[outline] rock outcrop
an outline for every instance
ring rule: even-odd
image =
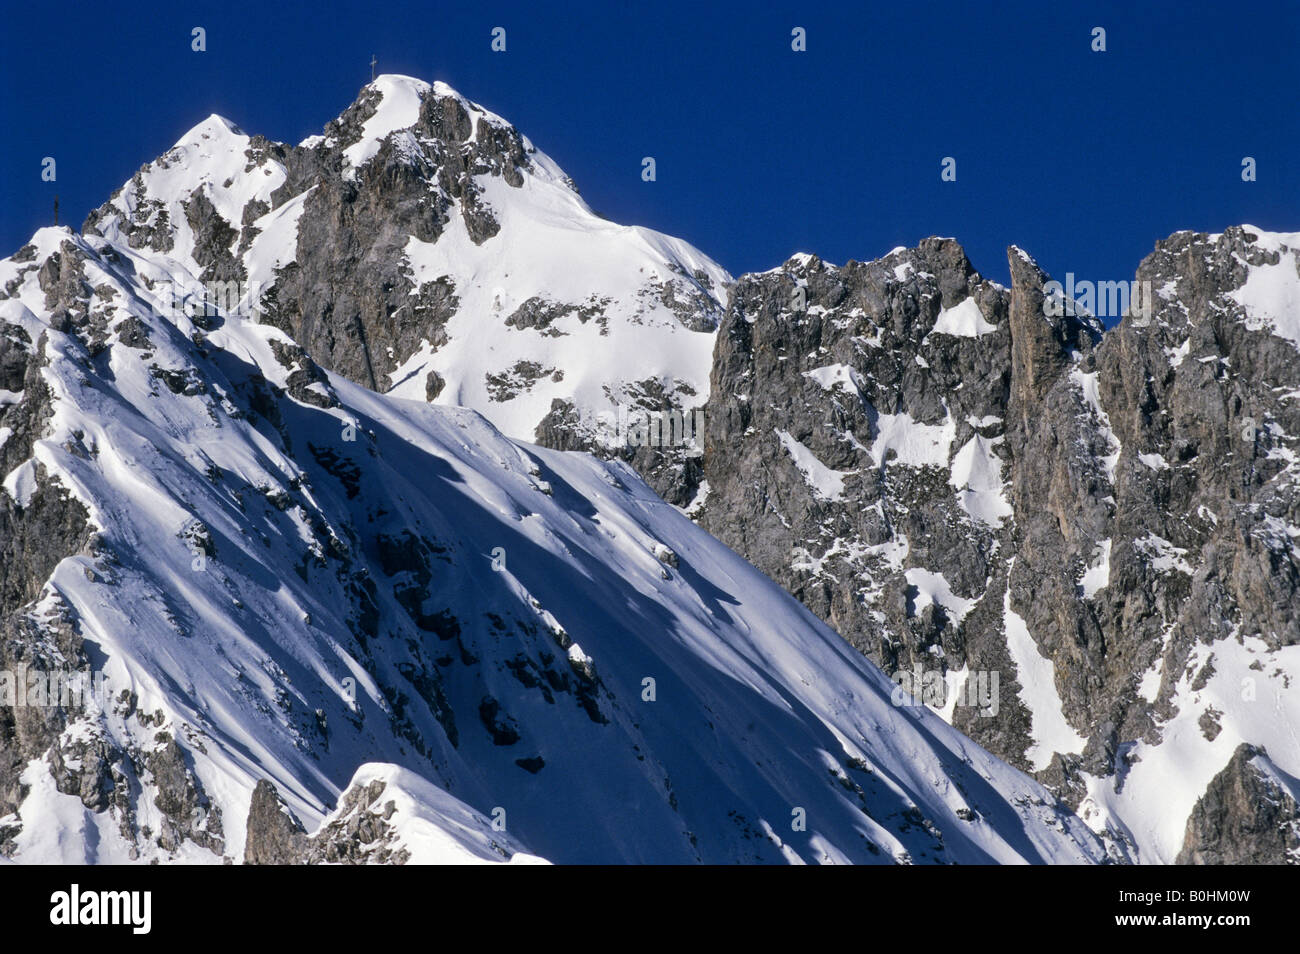
[[[1300,371],[1292,293],[1297,286],[1295,238],[1238,227],[1216,236],[1182,232],[1161,243],[1139,268],[1130,313],[1111,331],[1063,296],[1026,253],[1010,249],[1011,290],[980,279],[955,242],[933,239],[875,262],[835,267],[803,255],[773,271],[739,278],[717,339],[702,476],[710,489],[699,522],[774,578],[906,686],[916,670],[935,670],[950,682],[940,704],[954,724],[1010,762],[1034,771],[1105,830],[1114,808],[1099,806],[1144,775],[1164,736],[1190,719],[1210,745],[1223,713],[1288,699],[1297,610],[1295,538],[1300,535],[1294,456]],[[970,701],[970,674],[998,672],[1003,693],[997,713]],[[1169,862],[1179,846],[1166,839],[1140,847]]]
[[[1296,797],[1300,782],[1292,777],[1283,778],[1261,750],[1242,743],[1226,767],[1214,779],[1189,818],[1184,845],[1177,858],[1179,864],[1214,865],[1297,864],[1300,860],[1300,810]]]

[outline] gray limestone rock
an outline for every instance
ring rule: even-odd
[[[1229,763],[1214,779],[1189,818],[1184,845],[1177,858],[1177,864],[1205,865],[1240,864],[1300,864],[1300,807],[1297,803],[1300,780],[1284,776],[1268,759],[1265,752],[1247,744],[1238,747]]]

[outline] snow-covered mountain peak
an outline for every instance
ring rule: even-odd
[[[522,145],[522,155],[512,156],[512,164],[488,170],[503,175],[516,187],[522,184],[518,179],[530,176],[561,185],[566,191],[575,192],[573,184],[555,162],[542,153],[507,120],[475,103],[443,81],[429,82],[401,74],[382,74],[363,88],[355,101],[325,128],[324,134],[307,138],[301,145],[312,148],[342,148],[345,177],[355,178],[360,168],[375,158],[384,143],[393,139],[397,154],[418,165],[420,160],[436,165],[443,160],[437,148],[422,149],[422,140],[434,139],[472,149],[474,142],[498,136]]]
[[[602,424],[634,412],[689,412],[707,399],[714,330],[727,303],[732,276],[690,244],[648,229],[614,224],[592,211],[560,167],[508,122],[444,84],[386,73],[362,88],[355,102],[297,147],[246,134],[220,117],[209,117],[137,174],[85,222],[86,233],[149,260],[141,266],[189,289],[201,283],[234,283],[240,311],[276,325],[304,346],[320,364],[367,386],[413,399],[474,407],[512,436],[591,447],[600,440]]]
[[[393,74],[385,74],[366,86],[357,101],[339,121],[346,121],[349,112],[360,111],[366,117],[360,131],[359,139],[345,148],[343,154],[347,165],[353,169],[362,166],[376,155],[382,142],[394,133],[414,127],[419,121],[424,98],[433,89],[428,83],[409,77]]]
[[[218,142],[229,139],[240,139],[246,142],[248,138],[236,123],[216,113],[212,113],[183,134],[174,144],[173,149],[181,149],[188,146],[201,145],[204,141],[213,140]]]

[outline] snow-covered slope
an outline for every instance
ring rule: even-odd
[[[257,782],[267,779],[314,839],[328,841],[331,822],[362,805],[341,795],[384,782],[367,825],[384,823],[409,860],[538,856],[552,861],[1095,862],[1106,854],[1094,836],[1035,782],[991,756],[924,709],[891,704],[892,683],[801,605],[651,492],[627,466],[511,441],[477,413],[379,394],[322,371],[281,330],[227,314],[192,319],[157,311],[159,283],[199,264],[106,238],[49,227],[0,268],[5,374],[22,377],[4,404],[2,517],[17,540],[38,532],[69,552],[27,556],[6,569],[4,663],[103,670],[109,692],[83,710],[19,709],[0,735],[0,794],[0,847],[19,861],[219,860],[266,852],[264,826],[246,824]],[[21,602],[10,585],[21,568],[32,600]]]

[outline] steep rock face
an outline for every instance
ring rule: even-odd
[[[1293,469],[1297,382],[1296,239],[1246,227],[1214,236],[1182,232],[1163,242],[1139,269],[1131,314],[1112,332],[1063,296],[1026,253],[1010,249],[1011,290],[980,280],[954,242],[933,239],[865,265],[830,266],[808,255],[738,281],[718,336],[703,469],[709,492],[699,522],[763,569],[910,689],[921,671],[948,680],[936,697],[917,692],[957,726],[1009,761],[1036,772],[1114,841],[1150,860],[1173,861],[1195,799],[1240,741],[1267,744],[1288,772],[1300,767],[1300,750],[1264,713],[1276,710],[1284,727],[1300,717],[1286,687],[1295,674],[1297,493]],[[1189,744],[1194,753],[1189,786],[1170,797],[1158,768]],[[982,699],[977,679],[997,673],[1002,691],[996,713]]]
[[[1018,366],[1038,367],[1036,388],[1062,360],[1063,343],[1024,300],[1038,291],[1043,277],[1025,262],[1025,279],[1011,292],[978,276],[955,241],[932,239],[912,250],[898,249],[878,262],[837,267],[799,256],[779,270],[739,280],[719,338],[709,406],[705,469],[710,491],[700,522],[786,587],[889,673],[904,673],[909,689],[918,671],[952,679],[938,706],[956,724],[1027,768],[1023,753],[1034,742],[1028,714],[1012,692],[1002,692],[999,706],[955,704],[966,670],[998,672],[1004,689],[1013,689],[1016,673],[1002,632],[1008,561],[1016,552],[1007,472],[1009,404]],[[1011,318],[1015,309],[1044,327],[1033,353],[1018,365],[1012,358]]]
[[[899,251],[878,262],[836,268],[811,257],[794,259],[780,270],[741,279],[719,336],[706,420],[705,467],[710,492],[700,522],[795,594],[863,651],[891,671],[922,659],[965,658],[958,628],[962,601],[977,599],[987,586],[997,545],[1000,501],[995,486],[1006,399],[1006,293],[977,275],[955,242],[932,239],[913,252]],[[937,602],[904,577],[904,569],[926,565],[947,578],[953,595]],[[947,483],[949,456],[969,446],[974,484],[965,497]],[[941,313],[958,333],[932,332]]]
[[[1300,808],[1297,804],[1297,779],[1281,774],[1263,751],[1242,743],[1224,769],[1215,777],[1189,817],[1184,844],[1177,858],[1179,864],[1211,865],[1230,864],[1295,864],[1300,862]]]
[[[244,863],[256,865],[283,865],[300,863],[305,856],[307,837],[301,823],[284,804],[273,784],[264,779],[257,781],[250,801],[245,842]]]
[[[1136,278],[1151,289],[1151,313],[1127,318],[1097,347],[1097,396],[1108,417],[1115,460],[1109,477],[1114,510],[1098,533],[1108,540],[1109,573],[1088,602],[1105,641],[1090,668],[1099,682],[1106,709],[1093,704],[1094,741],[1117,748],[1114,780],[1106,789],[1095,779],[1088,782],[1089,801],[1115,806],[1164,798],[1170,816],[1187,817],[1194,800],[1241,742],[1267,748],[1280,770],[1294,774],[1300,766],[1291,730],[1300,714],[1290,684],[1296,673],[1298,596],[1295,539],[1300,536],[1300,495],[1296,484],[1295,445],[1300,419],[1294,396],[1300,383],[1297,330],[1300,238],[1241,226],[1217,235],[1179,233],[1162,243],[1140,266]],[[1176,822],[1159,821],[1132,836],[1171,861],[1184,833]],[[1178,770],[1189,782],[1174,793],[1160,776]]]
[[[1124,664],[1108,646],[1087,604],[1079,599],[1097,583],[1089,569],[1105,557],[1105,527],[1112,501],[1109,475],[1117,449],[1110,440],[1105,409],[1095,398],[1096,350],[1102,326],[1083,315],[1072,316],[1073,304],[1045,292],[1050,279],[1024,251],[1012,248],[1008,256],[1013,281],[1010,330],[1012,383],[1008,399],[1007,447],[1010,466],[1009,496],[1015,525],[1002,623],[1008,639],[1027,633],[1032,641],[1025,646],[1051,662],[1045,671],[1057,698],[1042,698],[1053,709],[1055,736],[1046,738],[1047,713],[1029,731],[1033,741],[1024,756],[1039,771],[1055,753],[1080,753],[1080,728],[1086,732],[1106,703],[1099,695],[1102,666]],[[1021,701],[1030,709],[1028,681],[1040,675],[1018,671],[1028,660],[1023,656],[1016,663]]]

